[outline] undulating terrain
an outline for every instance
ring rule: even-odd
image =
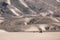
[[[59,36],[60,38],[60,0],[0,0],[0,40],[13,40],[11,39],[16,40],[60,40]]]

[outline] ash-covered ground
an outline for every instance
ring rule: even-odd
[[[1,1],[0,2],[0,17],[1,21],[0,24],[0,29],[3,30],[10,32],[60,32],[60,1],[58,0],[3,0]]]

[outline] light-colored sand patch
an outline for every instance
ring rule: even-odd
[[[52,32],[40,33],[27,33],[21,32],[15,33],[16,32],[12,33],[8,32],[10,33],[6,33],[0,32],[0,40],[60,40],[60,32]]]

